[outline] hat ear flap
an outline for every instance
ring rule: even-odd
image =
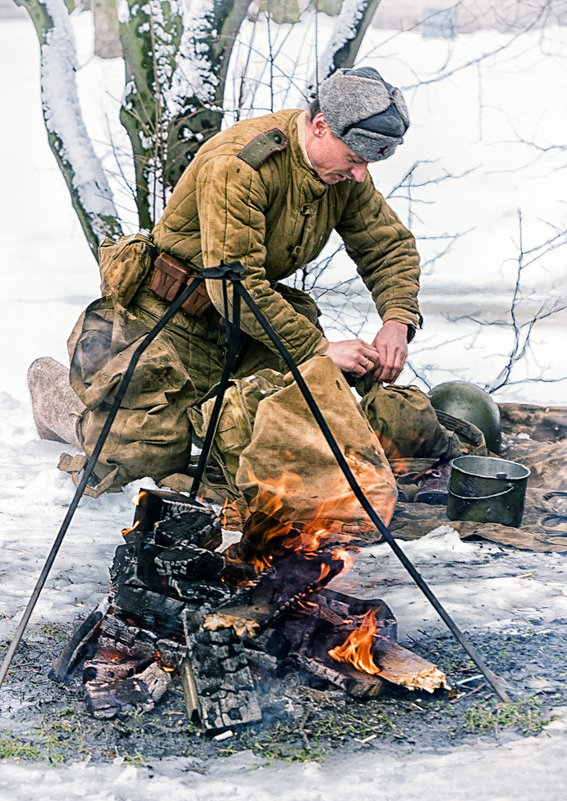
[[[407,129],[410,124],[409,112],[406,104],[405,99],[402,93],[397,87],[393,87],[391,91],[391,97]]]

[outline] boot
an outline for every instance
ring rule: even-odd
[[[69,384],[69,369],[51,357],[43,357],[35,360],[28,370],[27,379],[31,398],[34,421],[40,438],[69,444],[81,449],[77,433],[77,424],[86,408]]]
[[[420,483],[417,491],[413,498],[413,502],[418,503],[424,503],[432,505],[446,505],[448,497],[448,485],[451,469],[449,463],[444,463],[424,472],[423,479]]]

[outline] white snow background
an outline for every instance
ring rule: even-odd
[[[450,43],[370,28],[359,61],[377,65],[389,80],[405,88],[414,125],[395,157],[371,170],[386,195],[416,162],[414,186],[395,191],[391,203],[417,234],[425,261],[422,297],[426,323],[412,347],[411,363],[433,383],[455,376],[483,384],[496,378],[511,347],[509,330],[504,326],[478,331],[475,324],[446,317],[487,311],[491,319],[504,319],[514,286],[519,248],[519,208],[522,214],[525,257],[522,318],[543,303],[565,296],[565,249],[539,247],[565,230],[565,150],[567,70],[566,29],[550,28],[516,37],[490,32],[459,37]],[[48,354],[67,364],[65,341],[82,308],[99,293],[96,266],[80,230],[63,180],[47,144],[40,108],[38,46],[35,31],[27,19],[0,22],[1,193],[0,208],[2,283],[0,325],[0,478],[1,552],[0,639],[12,636],[75,490],[68,477],[55,469],[62,445],[38,440],[26,388],[26,371],[33,358]],[[0,800],[89,799],[96,801],[144,801],[166,796],[201,801],[224,798],[293,801],[346,798],[501,801],[563,801],[567,796],[567,717],[560,717],[536,737],[484,741],[439,753],[415,747],[393,751],[363,745],[346,756],[337,751],[323,764],[262,764],[248,752],[206,764],[207,774],[192,773],[187,759],[175,755],[144,768],[113,764],[69,763],[60,767],[12,761],[0,761]],[[564,555],[520,552],[487,543],[462,543],[449,527],[403,547],[460,627],[469,632],[524,630],[532,624],[552,627],[555,619],[567,617],[567,560]],[[72,622],[91,611],[106,592],[108,568],[122,528],[133,520],[132,497],[143,482],[97,500],[83,498],[25,636],[40,638],[42,625]],[[565,314],[535,325],[531,350],[514,375],[534,382],[509,386],[495,394],[496,399],[567,405],[567,382],[554,380],[564,376]],[[122,64],[90,57],[91,20],[85,12],[73,18],[79,41],[79,85],[87,123],[98,146],[108,160],[109,127],[118,136],[113,118],[123,88]],[[443,630],[443,625],[386,546],[374,546],[366,555],[376,578],[388,577],[387,600],[398,620],[402,645],[416,632]],[[500,52],[475,66],[455,71],[450,79],[410,88],[447,63],[450,70],[489,51]],[[0,693],[0,729],[10,729],[10,712],[27,699],[13,696],[7,683]],[[446,246],[439,236],[464,232],[447,255],[433,263],[429,260]],[[428,177],[467,173],[420,190],[415,186]],[[292,37],[290,59],[299,62],[298,39]],[[378,322],[373,317],[362,330],[370,337]],[[339,272],[344,279],[351,266],[341,259]]]

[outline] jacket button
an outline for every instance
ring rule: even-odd
[[[281,143],[282,140],[280,135],[279,134],[275,134],[273,138],[274,142],[277,144]]]

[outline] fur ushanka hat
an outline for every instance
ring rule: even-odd
[[[397,146],[403,142],[403,137],[409,126],[409,113],[401,91],[385,81],[372,66],[353,69],[340,69],[336,71],[320,85],[318,96],[321,110],[333,134],[340,139],[353,151],[367,161],[376,161],[385,159],[393,154]]]

